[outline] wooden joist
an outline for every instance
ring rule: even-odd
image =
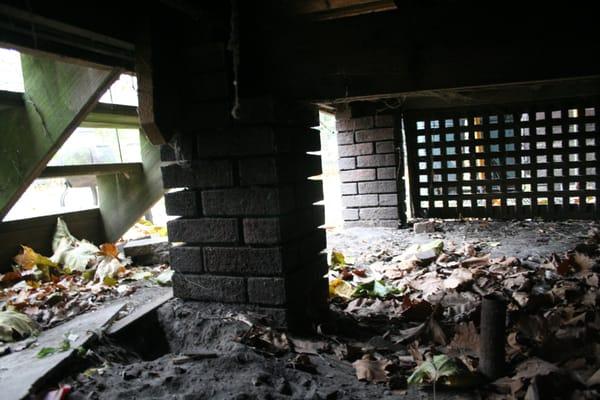
[[[108,164],[77,165],[61,166],[52,166],[46,167],[39,177],[42,178],[50,178],[74,176],[83,176],[92,175],[96,176],[107,175],[122,174],[126,176],[137,174],[141,174],[143,171],[143,167],[142,163],[112,163]]]
[[[329,20],[350,17],[364,14],[387,11],[396,9],[396,3],[392,0],[300,0],[291,2],[289,11],[293,14],[305,17],[312,20]]]

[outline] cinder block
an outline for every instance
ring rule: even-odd
[[[185,63],[183,63],[189,74],[197,73],[199,71],[207,72],[208,71],[214,71],[223,70],[227,67],[226,58],[226,43],[210,42],[199,44],[189,47],[184,50]]]
[[[248,278],[248,299],[250,303],[265,305],[283,305],[287,302],[286,293],[285,280],[282,278]]]
[[[167,193],[164,195],[166,214],[173,216],[180,216],[191,217],[201,215],[199,195],[195,190],[183,190],[181,191]]]
[[[212,100],[201,102],[190,102],[186,104],[182,112],[182,128],[185,134],[197,133],[200,126],[204,129],[221,129],[230,126],[232,122],[231,112],[232,106],[228,100]],[[216,136],[212,132],[211,135]]]
[[[199,273],[203,272],[203,255],[201,247],[187,246],[175,246],[170,249],[170,264],[173,269],[178,272],[189,273]]]
[[[397,193],[397,185],[395,180],[382,180],[384,181],[362,182],[358,183],[358,190],[360,194],[381,193]]]
[[[341,182],[351,182],[370,181],[374,180],[376,175],[376,169],[355,169],[357,170],[340,171],[340,176]]]
[[[362,195],[342,196],[342,202],[345,207],[362,207],[375,206],[379,205],[378,194],[368,194],[366,195]]]
[[[239,240],[237,219],[231,218],[208,218],[186,219],[179,218],[168,222],[167,226],[169,241],[174,242],[201,243],[237,243]]]
[[[286,269],[293,268],[298,259],[296,254],[286,251],[286,257],[284,257],[284,249],[281,247],[257,248],[243,247],[206,247],[204,250],[204,264],[207,271],[212,273],[244,275],[260,275],[264,276],[275,275],[282,275]]]
[[[301,266],[311,262],[322,252],[326,249],[327,245],[326,231],[320,228],[313,230],[310,234],[298,239],[297,238],[298,255]]]
[[[379,154],[375,155],[361,156],[357,157],[357,167],[361,168],[364,167],[373,167],[392,166],[396,164],[395,154]]]
[[[348,157],[360,155],[365,155],[373,153],[373,143],[362,143],[360,144],[344,145],[338,146],[338,151],[339,157]]]
[[[292,140],[291,135],[284,135],[281,129],[275,129],[271,127],[265,127],[244,126],[240,127],[231,127],[219,132],[202,132],[196,135],[198,158],[228,157],[239,156],[253,156],[268,155],[290,151],[292,147]]]
[[[351,182],[353,183],[342,183],[341,186],[341,194],[344,195],[350,195],[357,194],[358,192],[357,187],[357,183]]]
[[[380,180],[384,180],[395,179],[396,177],[396,167],[384,167],[380,168],[377,168],[377,179]]]
[[[394,136],[393,128],[375,128],[377,129],[360,130],[356,132],[355,137],[355,141],[358,143],[367,142],[371,142],[389,140],[393,140]]]
[[[203,301],[213,301],[231,303],[247,303],[245,278],[241,277],[184,274],[176,272],[173,276],[173,293],[175,297]]]
[[[428,233],[434,233],[435,231],[435,222],[433,221],[425,221],[421,222],[418,222],[413,225],[414,232],[417,234]]]
[[[395,151],[394,141],[383,141],[381,142],[377,142],[375,143],[376,153],[394,153]]]
[[[353,157],[348,157],[344,158],[340,158],[338,162],[339,171],[340,170],[348,170],[355,169],[356,167],[356,159]]]
[[[397,194],[380,194],[379,197],[379,205],[382,206],[394,206],[398,205],[398,198]]]
[[[368,129],[374,127],[374,120],[372,116],[365,117],[349,119],[340,119],[336,121],[336,128],[338,132],[343,131],[350,131],[358,129]]]
[[[342,212],[343,220],[346,221],[354,221],[359,219],[359,210],[357,209],[344,209]]]
[[[354,133],[355,132],[352,131],[348,132],[338,132],[337,135],[337,141],[338,145],[342,145],[353,144],[354,142]]]
[[[244,242],[247,244],[279,244],[289,239],[289,228],[291,228],[295,221],[290,217],[278,217],[274,218],[245,218],[243,221],[243,230]]]
[[[305,180],[311,176],[316,176],[322,173],[321,158],[317,156],[306,154],[296,154],[283,157],[272,157],[246,158],[239,160],[239,167],[240,183],[242,186],[251,185],[272,185],[286,183],[300,182]]]
[[[376,208],[363,208],[359,209],[359,216],[361,220],[371,220],[394,219],[398,219],[398,211],[397,207],[378,207]]]
[[[226,160],[202,160],[194,163],[188,166],[184,166],[176,164],[168,165],[161,168],[163,180],[163,185],[165,189],[174,188],[182,188],[186,187],[193,188],[203,188],[224,187],[233,185],[233,177],[231,163]]]
[[[293,210],[295,203],[295,196],[292,187],[290,186],[283,188],[238,188],[211,190],[204,190],[201,195],[203,212],[205,216],[273,216],[283,214]]]
[[[376,115],[375,118],[375,126],[378,127],[393,127],[394,125],[394,115],[386,114],[388,115]]]
[[[243,100],[243,105],[240,109],[240,122],[256,124],[263,123],[275,123],[281,125],[289,125],[307,127],[312,127],[319,126],[319,112],[316,106],[308,102],[291,101],[286,99],[278,98],[271,96],[263,96],[252,98],[245,97]]]
[[[186,84],[189,85],[189,90],[182,91],[187,99],[194,102],[199,101],[205,101],[210,100],[225,99],[229,96],[230,82],[231,81],[227,75],[226,70],[200,73],[197,72],[189,75]]]
[[[307,207],[312,205],[316,202],[323,200],[323,184],[321,180],[306,180],[306,181],[299,183],[295,185],[295,190],[296,194],[295,196],[296,204],[298,208],[303,207],[301,206]]]

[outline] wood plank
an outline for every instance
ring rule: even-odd
[[[1,113],[0,138],[0,216],[2,219],[35,178],[42,172],[48,162],[95,105],[100,97],[118,77],[121,71],[117,69],[99,69],[68,64],[54,60],[22,54],[21,58],[25,88],[25,108],[5,110]]]
[[[39,177],[42,178],[50,178],[74,176],[94,175],[95,176],[120,174],[131,175],[143,173],[143,167],[142,163],[112,163],[108,164],[75,165],[63,166],[50,166],[45,168]]]
[[[75,237],[88,240],[97,244],[106,242],[99,209],[88,210],[44,216],[20,220],[8,221],[0,223],[0,259],[0,271],[8,271],[12,263],[12,258],[19,253],[21,245],[26,245],[49,257],[52,253],[51,243],[55,230],[57,218],[61,217],[67,224],[71,232]]]
[[[370,13],[388,11],[396,9],[396,3],[392,0],[301,0],[297,0],[289,5],[289,10],[292,14],[306,17],[312,20],[327,20],[345,18]]]
[[[115,241],[141,217],[150,208],[164,195],[160,165],[160,154],[159,147],[152,144],[143,132],[139,132],[143,166],[143,172],[126,176],[121,174],[97,176],[100,209],[106,236],[111,241]]]

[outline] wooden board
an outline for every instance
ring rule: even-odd
[[[83,211],[52,215],[0,223],[0,266],[0,271],[9,271],[13,257],[18,254],[23,244],[33,248],[39,253],[48,256],[52,255],[51,245],[56,226],[57,216],[63,218],[74,236],[80,239],[86,239],[96,244],[100,244],[105,242],[104,230],[102,224],[99,209],[92,209]]]
[[[100,97],[120,75],[119,69],[99,69],[64,63],[59,61],[21,54],[25,92],[25,108],[5,110],[0,115],[0,218],[3,218],[26,189],[41,172],[52,157],[93,108]]]

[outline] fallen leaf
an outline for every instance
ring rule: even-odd
[[[446,278],[443,283],[445,289],[456,289],[469,283],[473,282],[473,276],[472,272],[465,268],[457,268],[452,271],[451,275]]]
[[[389,380],[386,369],[391,363],[386,360],[376,360],[370,354],[365,354],[362,359],[355,361],[352,365],[354,366],[356,374],[358,380],[363,380],[376,383],[382,382],[386,382]]]
[[[450,348],[456,349],[460,351],[466,351],[478,355],[479,353],[480,341],[480,337],[474,324],[471,320],[467,323],[463,322],[456,325],[455,329],[455,333],[453,338],[449,345]]]
[[[351,299],[354,292],[354,288],[347,282],[340,278],[335,278],[329,282],[329,296],[333,298],[334,297],[339,297],[347,300]]]
[[[35,266],[42,266],[57,267],[58,265],[50,260],[50,259],[35,252],[32,248],[22,245],[23,252],[15,257],[14,260],[18,265],[27,270],[31,269]]]
[[[420,385],[426,383],[435,383],[439,381],[443,378],[451,377],[458,374],[460,371],[456,364],[452,359],[445,355],[441,354],[442,355],[434,355],[432,359],[426,361],[419,365],[406,381],[410,385]]]
[[[346,264],[345,257],[343,253],[334,249],[331,254],[331,264],[334,266],[343,266]]]
[[[110,243],[105,243],[101,245],[100,246],[100,252],[102,255],[117,258],[118,254],[118,250],[116,246],[114,244]]]
[[[0,340],[4,342],[11,342],[15,341],[15,337],[18,339],[23,339],[36,334],[39,332],[37,324],[28,316],[22,313],[14,311],[0,311]]]

